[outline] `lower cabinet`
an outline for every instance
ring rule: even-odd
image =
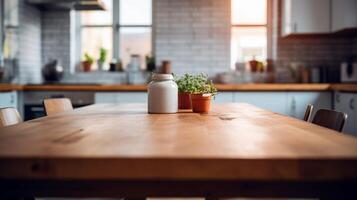
[[[219,92],[214,98],[212,102],[213,103],[230,103],[234,102],[234,93],[232,92]]]
[[[291,116],[297,118],[302,119],[308,104],[313,104],[315,112],[317,109],[324,108],[331,109],[332,101],[331,92],[263,92],[257,91],[259,92],[219,92],[212,102],[213,103],[229,103],[233,102],[244,103],[248,103],[264,109],[266,109],[278,113]],[[95,103],[147,103],[147,92],[97,92],[95,95]]]
[[[0,92],[0,108],[8,107],[12,107],[17,108],[17,93],[16,91],[13,91],[9,92]]]
[[[356,125],[357,119],[357,107],[356,109],[357,103],[357,93],[352,93],[336,92],[334,96],[334,109],[345,113],[348,115],[347,120],[345,124],[343,132],[357,136],[357,123]]]
[[[286,110],[287,100],[287,93],[285,92],[235,92],[234,95],[234,102],[243,103],[248,103],[264,109],[265,109],[278,113],[283,114],[287,114],[287,108]]]
[[[312,116],[313,117],[317,110],[324,108],[327,109],[331,109],[332,107],[332,96],[330,92],[288,92],[287,95],[287,112],[286,114],[292,117],[302,119],[305,113],[308,104],[312,104],[314,107],[313,111]]]
[[[98,92],[96,93],[95,94],[95,103],[146,103],[147,101],[147,93],[145,92]]]

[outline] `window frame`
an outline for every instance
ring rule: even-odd
[[[274,45],[273,36],[273,32],[272,28],[273,22],[273,14],[272,9],[273,11],[273,6],[277,0],[266,0],[266,23],[262,24],[245,24],[233,23],[231,20],[231,27],[230,29],[232,34],[232,30],[235,28],[257,28],[261,27],[266,28],[267,35],[267,45],[266,49],[267,53],[267,58],[265,59],[271,59],[275,58],[275,54],[273,52],[273,43]],[[232,5],[233,0],[231,0],[231,7]],[[231,15],[231,19],[232,21],[232,17]]]
[[[81,34],[82,28],[112,28],[113,36],[113,41],[112,45],[113,53],[113,58],[119,60],[120,58],[120,29],[123,28],[151,28],[152,31],[153,29],[153,20],[154,0],[151,0],[152,9],[151,14],[151,19],[152,17],[151,23],[150,25],[146,24],[126,25],[120,24],[120,1],[116,0],[112,0],[113,11],[112,12],[112,24],[94,25],[82,25],[81,23],[81,19],[80,12],[77,12],[75,18],[75,24],[76,28],[75,31],[80,34],[76,34],[76,41],[77,41],[75,46],[76,52],[78,52],[75,57],[76,57],[76,62],[74,63],[80,63],[82,57],[82,53]],[[151,53],[153,49],[153,34],[151,34]]]

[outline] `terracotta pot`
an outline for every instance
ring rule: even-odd
[[[208,113],[210,110],[211,99],[212,97],[211,95],[197,94],[192,94],[190,95],[191,99],[192,108],[193,112],[198,113]]]
[[[179,94],[178,92],[178,109],[192,109],[190,95],[189,93],[184,93],[180,92]]]
[[[249,65],[250,65],[251,72],[257,72],[258,70],[258,61],[254,60],[250,60],[252,61],[249,61]]]
[[[81,65],[82,64],[83,71],[86,72],[92,71],[91,70],[91,65],[93,65],[89,62],[87,61],[82,61]]]

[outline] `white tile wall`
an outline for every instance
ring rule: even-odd
[[[70,11],[66,10],[51,10],[47,11],[43,11],[42,14],[42,63],[44,64],[48,62],[53,59],[57,59],[60,65],[64,66],[65,72],[69,72],[71,61],[70,62],[71,55],[70,57],[71,50],[70,41],[71,43],[70,36]]]
[[[40,10],[35,7],[29,5],[23,0],[19,0],[19,29],[18,33],[19,43],[19,83],[34,83],[41,82],[41,45],[41,14]]]
[[[230,0],[182,0],[178,1],[166,0],[156,0],[154,3],[154,12],[153,16],[155,25],[154,32],[154,50],[158,64],[163,60],[170,60],[172,63],[173,72],[177,74],[182,74],[187,72],[194,73],[204,72],[210,75],[219,72],[230,70]]]

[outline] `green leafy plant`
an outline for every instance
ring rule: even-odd
[[[106,59],[107,55],[107,50],[103,48],[100,48],[99,58],[98,61],[102,63],[104,63]]]
[[[145,56],[146,64],[155,64],[155,57],[153,56],[147,55]]]
[[[84,54],[85,61],[91,64],[94,62],[94,58],[87,53]]]
[[[194,94],[210,94],[214,97],[217,93],[217,90],[213,84],[212,81],[208,80],[208,76],[202,73],[197,75],[184,74],[181,78],[175,77],[176,78],[175,80],[178,86],[178,91],[180,92],[184,92]]]

